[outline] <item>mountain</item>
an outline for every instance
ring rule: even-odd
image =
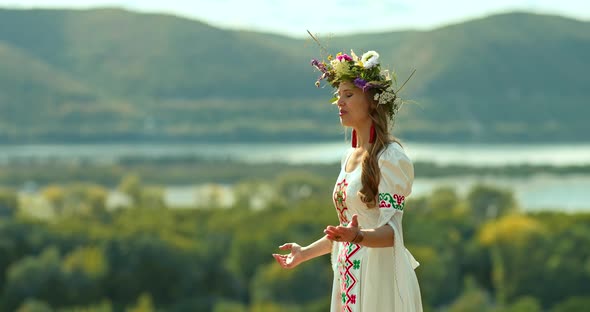
[[[334,107],[328,104],[331,90],[316,89],[313,84],[317,75],[309,64],[310,58],[320,56],[320,48],[312,41],[254,32],[222,30],[198,21],[164,14],[146,14],[113,8],[84,10],[0,10],[0,142],[147,141],[292,141],[338,139],[343,138]],[[426,31],[403,31],[331,37],[318,35],[330,52],[355,50],[359,54],[368,50],[378,50],[384,64],[397,72],[400,85],[415,68],[416,72],[401,94],[410,101],[398,118],[396,134],[405,139],[469,142],[588,141],[586,116],[590,113],[590,77],[586,74],[590,67],[590,23],[556,16],[517,12],[490,16]]]

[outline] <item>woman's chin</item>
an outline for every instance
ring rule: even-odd
[[[341,116],[340,118],[340,122],[343,127],[350,127],[350,126],[346,119],[343,119]]]

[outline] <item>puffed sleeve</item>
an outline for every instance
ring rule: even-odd
[[[411,161],[399,144],[391,142],[380,156],[379,161],[381,174],[378,195],[378,205],[375,209],[379,210],[379,226],[387,225],[393,229],[394,235],[393,246],[388,248],[369,248],[367,258],[372,260],[366,262],[365,266],[392,265],[394,271],[393,276],[386,279],[394,281],[388,289],[392,292],[384,296],[394,308],[391,310],[398,311],[419,312],[423,311],[422,307],[420,291],[416,274],[414,270],[420,265],[404,245],[402,222],[406,198],[410,195],[414,178],[414,169]],[[385,271],[379,270],[367,270],[367,280],[381,280]],[[378,311],[380,307],[371,305],[367,310],[371,311]],[[377,289],[367,287],[367,292],[371,293]],[[375,259],[392,259],[382,263]]]
[[[396,213],[403,214],[406,198],[410,195],[414,178],[414,171],[413,164],[400,145],[396,143],[391,143],[382,153],[379,160],[381,175],[379,187],[377,204],[380,212],[379,221],[380,226],[388,223]]]
[[[405,247],[403,236],[402,224],[402,220],[406,199],[411,193],[414,179],[414,171],[413,164],[400,145],[392,142],[382,154],[379,160],[381,173],[378,198],[379,220],[379,226],[388,225],[392,227],[394,231],[394,248],[399,253],[403,253],[407,256],[405,265],[409,265],[414,269],[420,265]]]

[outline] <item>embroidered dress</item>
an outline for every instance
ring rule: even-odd
[[[380,227],[387,224],[394,229],[394,247],[372,248],[348,242],[333,242],[331,258],[334,275],[331,308],[331,312],[380,312],[384,311],[407,312],[422,312],[422,306],[419,286],[414,270],[419,264],[405,247],[403,239],[402,220],[404,210],[405,198],[410,194],[414,176],[413,165],[399,144],[391,143],[384,149],[379,157],[379,163],[381,174],[377,207],[369,208],[359,199],[358,192],[362,186],[361,179],[362,165],[360,164],[351,172],[346,172],[346,165],[352,149],[345,154],[333,194],[334,202],[341,224],[349,224],[353,214],[358,214],[359,227],[367,229]]]

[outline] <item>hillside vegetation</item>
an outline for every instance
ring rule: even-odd
[[[146,14],[109,8],[84,10],[28,10],[0,9],[0,142],[159,141],[296,141],[341,139],[342,133],[335,107],[328,105],[331,91],[327,88],[317,90],[313,84],[317,74],[308,63],[321,52],[312,41],[254,32],[222,30],[198,21],[162,14]],[[588,141],[586,117],[590,112],[590,78],[586,73],[590,68],[590,23],[556,16],[508,12],[426,31],[404,31],[333,37],[321,32],[317,34],[331,52],[378,50],[383,64],[397,72],[400,83],[416,68],[416,74],[401,94],[410,101],[398,118],[397,135],[405,139],[428,141],[484,142],[503,141]]]

